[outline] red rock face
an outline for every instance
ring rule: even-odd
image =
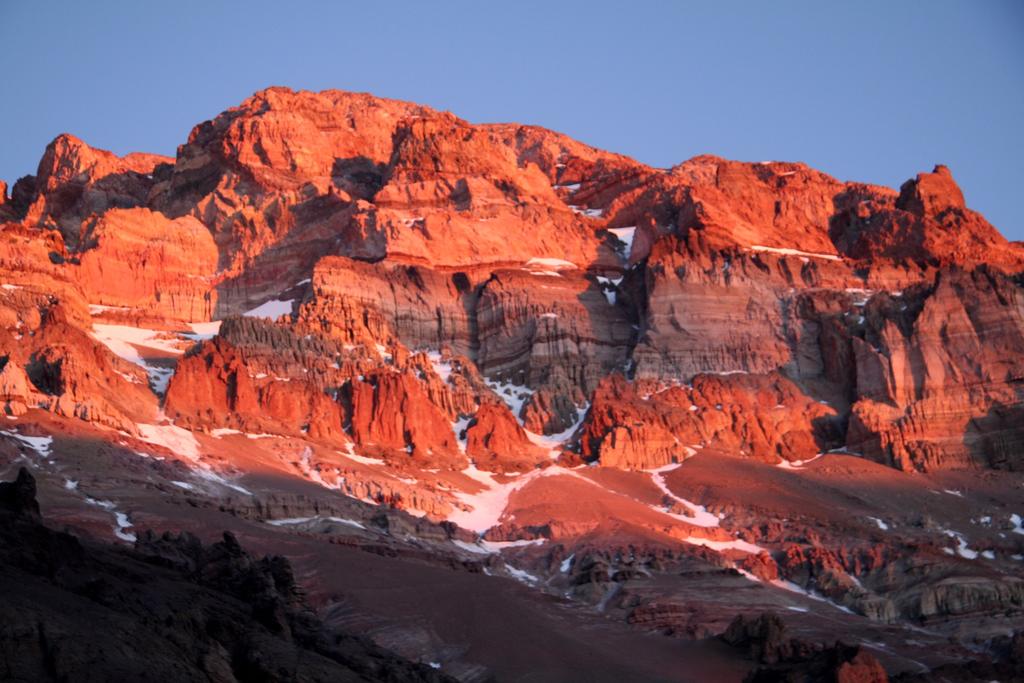
[[[466,431],[466,453],[478,466],[487,471],[529,471],[549,457],[547,451],[531,443],[525,431],[517,422],[505,404],[485,403],[480,407]]]
[[[143,206],[154,183],[153,178],[158,166],[173,163],[172,159],[152,154],[131,154],[121,158],[108,151],[93,148],[74,136],[65,134],[58,137],[47,147],[35,176],[21,179],[16,187],[14,203],[24,205],[24,220],[29,223],[58,228],[70,244],[77,243],[82,222],[90,216],[113,208]]]
[[[1023,268],[1022,252],[967,206],[948,169],[919,174],[897,191],[836,180],[799,163],[748,164],[705,155],[661,172],[540,128],[510,125],[478,126],[416,105],[342,92],[308,93],[272,88],[196,127],[174,161],[146,154],[119,157],[63,135],[47,148],[36,176],[22,180],[2,207],[29,227],[6,227],[2,268],[30,290],[9,290],[0,312],[13,328],[46,311],[43,293],[59,296],[66,319],[87,328],[89,303],[109,319],[167,328],[214,318],[271,299],[301,300],[293,330],[370,351],[352,366],[339,349],[337,367],[310,360],[283,366],[268,349],[183,361],[168,398],[169,410],[200,427],[242,424],[256,430],[265,418],[294,433],[348,434],[357,442],[455,466],[463,459],[447,424],[476,416],[473,449],[516,470],[536,460],[521,425],[536,433],[561,434],[591,404],[578,453],[607,465],[638,469],[669,463],[708,443],[767,461],[807,459],[826,447],[842,446],[906,470],[978,466],[1016,467],[1021,345],[1020,286],[1006,274]],[[392,357],[396,378],[374,371],[378,344],[392,352],[450,349],[470,370],[438,383],[429,365]],[[528,387],[511,420],[494,412],[478,372],[495,381]],[[274,367],[290,380],[246,389],[244,377],[227,380],[255,362],[254,376]],[[347,385],[354,422],[342,430],[335,395]],[[644,397],[612,376],[618,372],[651,384]]]
[[[216,428],[236,429],[255,434],[279,433],[294,435],[308,434],[310,438],[344,443],[342,407],[324,392],[308,382],[268,379],[250,368],[243,354],[222,339],[205,344],[180,362],[168,388],[164,411],[179,423],[193,429],[209,430]]]
[[[627,469],[651,469],[686,460],[702,447],[714,447],[773,463],[808,459],[836,444],[840,432],[834,421],[836,411],[804,395],[794,383],[776,375],[699,375],[689,387],[672,387],[655,393],[643,392],[620,376],[611,377],[597,390],[581,436],[581,454],[586,458],[599,460],[602,465]]]
[[[963,195],[947,167],[938,165],[932,173],[922,173],[903,184],[897,197],[867,196],[855,189],[847,191],[836,203],[843,208],[832,218],[831,235],[837,246],[852,258],[874,261],[885,259],[912,261],[921,264],[957,264],[963,266],[990,264],[1012,271],[1019,271],[1024,265],[1024,254],[1018,246],[1007,242],[981,215],[967,208]]]
[[[431,403],[418,381],[410,374],[385,371],[351,382],[351,432],[356,445],[382,450],[386,458],[400,462],[404,456],[423,467],[441,466],[450,469],[460,469],[466,465],[465,457],[459,452],[451,426],[442,412]]]
[[[217,261],[216,247],[208,230],[198,221],[188,216],[173,220],[144,208],[131,209],[112,209],[86,224],[80,250],[78,276],[87,299],[93,304],[144,312],[144,317],[158,321],[207,321],[215,311],[216,292],[212,287]]]

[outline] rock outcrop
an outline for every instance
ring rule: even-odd
[[[794,383],[778,375],[698,375],[689,386],[673,386],[663,389],[649,385],[646,393],[619,375],[611,376],[595,391],[580,440],[580,453],[586,459],[598,460],[605,466],[636,469],[650,469],[685,460],[698,448],[712,446],[770,462],[808,459],[837,443],[840,432],[835,420],[835,410],[804,395]]]
[[[1024,293],[1018,283],[992,268],[984,267],[970,271],[954,269],[939,271],[934,286],[898,297],[876,296],[865,309],[867,324],[865,337],[853,339],[859,400],[852,406],[847,445],[852,450],[905,470],[981,467],[1021,469],[1019,445],[1024,442],[1020,419],[1022,412],[1019,384],[1024,376]]]
[[[764,613],[755,617],[737,616],[720,638],[729,645],[745,650],[751,658],[764,665],[751,672],[745,680],[751,683],[765,683],[773,681],[836,681],[840,683],[887,683],[889,678],[885,670],[874,656],[859,646],[849,646],[839,642],[827,647],[788,636],[784,622],[776,614]]]
[[[77,245],[81,235],[83,222],[92,215],[102,213],[110,209],[144,206],[155,182],[154,173],[172,163],[172,159],[153,154],[130,154],[122,158],[108,151],[94,148],[72,135],[62,134],[48,145],[35,175],[20,179],[14,188],[12,199],[25,223],[57,228],[69,245]]]
[[[547,450],[533,444],[522,427],[517,422],[509,410],[504,404],[485,402],[476,413],[466,430],[466,453],[480,469],[495,472],[526,471],[532,469],[549,457]]]

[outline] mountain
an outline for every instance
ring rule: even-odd
[[[532,125],[468,123],[447,112],[363,94],[270,88],[194,128],[173,159],[151,154],[115,155],[63,134],[46,147],[37,170],[0,195],[0,404],[9,418],[0,433],[0,475],[26,466],[38,485],[43,529],[71,534],[109,569],[127,562],[171,612],[184,589],[158,593],[168,580],[146,556],[160,537],[204,558],[231,545],[286,558],[323,633],[364,635],[392,661],[464,680],[776,680],[764,676],[839,676],[839,680],[911,680],[932,670],[958,681],[1009,675],[1024,615],[1024,245],[1009,242],[968,204],[946,166],[916,174],[897,190],[836,179],[797,162],[742,163],[705,155],[659,170]],[[80,588],[56,580],[38,586],[33,601],[77,602]],[[30,645],[6,632],[2,646],[22,658]],[[203,604],[207,614],[228,608],[218,596]]]

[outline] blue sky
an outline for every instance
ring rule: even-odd
[[[0,53],[4,66],[4,102],[0,109],[0,178],[9,182],[34,170],[47,142],[63,131],[115,152],[148,151],[172,155],[192,127],[268,85],[357,90],[431,105],[475,122],[512,121],[542,125],[657,166],[668,166],[703,152],[744,160],[801,160],[838,177],[894,186],[939,162],[950,166],[972,207],[981,211],[1010,239],[1024,239],[1024,2],[1005,1],[711,2],[390,2],[386,4],[329,2],[39,2],[0,0]]]

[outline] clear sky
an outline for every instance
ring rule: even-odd
[[[46,144],[60,132],[72,132],[91,144],[118,152],[147,151],[172,155],[192,127],[269,84],[311,89],[341,88],[414,101],[449,110],[473,122],[512,121],[542,125],[656,166],[668,166],[703,152],[744,160],[800,160],[841,178],[895,186],[939,162],[950,166],[972,207],[981,211],[1010,239],[1024,239],[1024,3],[1018,0],[777,2],[582,1],[578,2],[225,2],[209,1],[51,2],[0,0],[0,54],[4,67],[0,113],[0,178],[9,181],[34,170]]]

